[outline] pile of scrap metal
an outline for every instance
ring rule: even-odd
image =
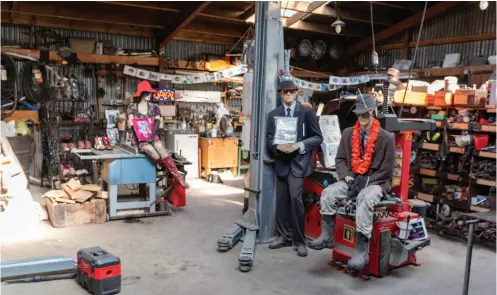
[[[452,211],[449,205],[445,204],[440,206],[438,217],[437,221],[428,222],[428,225],[439,234],[447,237],[460,239],[466,241],[468,236],[469,228],[465,223],[466,219],[460,211]],[[496,226],[487,222],[481,222],[476,225],[474,235],[474,242],[492,248],[496,248]]]
[[[474,159],[473,165],[471,171],[472,177],[476,178],[494,181],[496,180],[496,164],[495,160],[485,159]]]

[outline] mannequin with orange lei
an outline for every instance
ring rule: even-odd
[[[321,195],[320,203],[322,220],[321,224],[322,228],[320,237],[309,243],[309,247],[318,250],[326,248],[334,248],[335,244],[334,238],[335,220],[338,205],[341,200],[356,198],[356,228],[355,251],[347,266],[349,269],[359,271],[368,263],[369,240],[371,235],[375,203],[379,202],[384,195],[390,192],[395,158],[395,142],[393,134],[381,128],[379,121],[375,119],[373,114],[377,107],[377,103],[373,96],[369,94],[357,96],[355,113],[358,118],[355,126],[345,129],[342,134],[336,157],[336,169],[340,180],[324,189]]]

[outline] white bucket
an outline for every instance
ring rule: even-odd
[[[406,222],[397,222],[396,224],[399,229],[399,238],[403,240],[407,240],[410,236],[410,234],[413,228],[411,224],[409,224]]]

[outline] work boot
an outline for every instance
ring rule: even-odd
[[[285,247],[288,247],[292,245],[290,241],[285,238],[280,236],[273,242],[269,245],[269,249],[277,249]]]
[[[301,257],[306,257],[308,254],[307,248],[305,244],[298,244],[297,247],[297,255]]]
[[[355,240],[355,253],[349,261],[347,267],[351,270],[355,271],[359,271],[363,269],[365,265],[369,262],[369,240],[366,236],[359,232],[358,233]]]
[[[321,228],[322,228],[320,236],[315,240],[308,243],[309,248],[316,250],[321,250],[325,248],[331,249],[335,247],[334,235],[335,223],[335,215],[322,215]]]
[[[171,156],[158,160],[157,163],[162,167],[166,168],[173,177],[175,181],[181,185],[185,189],[189,188],[189,185],[185,182],[184,175],[181,174],[178,170]]]

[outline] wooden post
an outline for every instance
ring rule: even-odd
[[[165,53],[165,47],[163,44],[159,49],[159,68],[158,72],[161,73],[165,73],[166,60]],[[165,88],[165,82],[164,80],[160,80],[159,83],[159,87],[160,89]]]
[[[102,120],[103,118],[103,96],[98,96],[97,99],[97,108],[98,120]],[[102,76],[100,76],[97,72],[97,86],[96,84],[97,89],[97,93],[98,93],[98,89],[102,87]]]
[[[403,43],[402,52],[402,59],[408,59],[409,53],[409,32],[407,29],[404,33]]]

